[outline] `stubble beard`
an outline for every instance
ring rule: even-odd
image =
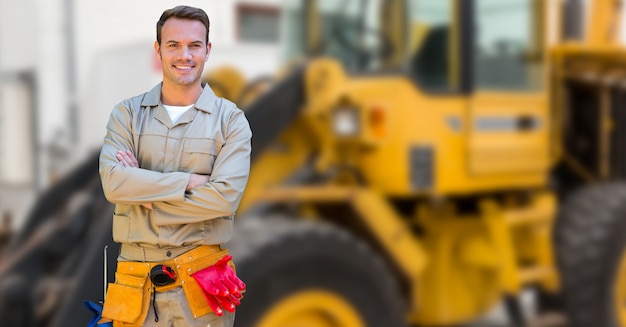
[[[197,84],[199,84],[201,78],[201,74],[197,72],[193,73],[195,74],[183,75],[179,74],[174,71],[170,71],[170,75],[169,78],[174,85],[183,86],[191,86]]]

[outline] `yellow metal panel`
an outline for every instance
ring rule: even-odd
[[[486,200],[481,203],[484,216],[484,220],[490,231],[490,237],[496,249],[500,264],[498,280],[503,291],[510,294],[517,294],[521,288],[519,272],[515,261],[516,257],[509,227],[506,222],[503,216],[502,211],[494,201]]]
[[[556,213],[556,200],[552,193],[541,193],[536,195],[531,204],[520,209],[510,210],[503,213],[505,221],[508,225],[513,227],[528,224],[541,225],[551,223]]]
[[[378,240],[382,243],[394,260],[408,277],[415,281],[426,265],[427,261],[427,253],[408,227],[401,218],[383,197],[379,193],[369,190],[362,189],[355,193],[352,200],[352,203],[367,225],[372,233],[376,235]]]
[[[494,93],[482,92],[473,96],[471,103],[471,131],[469,139],[469,169],[471,174],[492,174],[530,172],[546,172],[550,164],[549,147],[549,139],[550,123],[547,99],[546,95]]]
[[[259,201],[308,203],[339,202],[351,203],[370,230],[389,252],[396,263],[400,266],[401,270],[408,278],[416,279],[426,265],[427,255],[417,238],[415,238],[411,231],[401,218],[383,197],[375,191],[364,189],[335,187],[328,185],[317,187],[284,187],[268,188],[258,197]]]
[[[255,161],[251,168],[248,184],[239,207],[239,212],[243,213],[251,207],[263,193],[266,188],[273,185],[277,185],[283,182],[294,173],[306,167],[312,151],[317,147],[312,144],[314,138],[306,124],[302,121],[296,122],[280,136],[278,140]]]
[[[424,230],[424,238],[423,243],[430,256],[428,264],[419,281],[419,298],[423,299],[411,314],[411,321],[420,325],[433,326],[442,326],[455,325],[471,321],[484,314],[497,303],[500,297],[500,291],[497,276],[499,265],[499,258],[496,254],[495,245],[491,243],[488,237],[489,233],[483,222],[475,217],[459,217],[453,210],[435,205],[424,205],[419,210],[419,221]]]
[[[473,237],[468,237],[460,251],[459,259],[463,262],[469,265],[489,268],[495,270],[499,268],[499,263],[498,258],[494,256],[495,250],[492,244],[488,240],[488,239],[482,236],[475,236]]]
[[[425,192],[435,194],[465,194],[502,188],[541,187],[547,183],[547,168],[550,164],[549,149],[549,122],[547,111],[547,96],[539,94],[483,94],[472,99],[474,108],[470,115],[470,100],[462,95],[436,96],[422,93],[407,76],[372,76],[353,78],[347,76],[338,62],[331,59],[321,59],[316,61],[307,69],[306,80],[307,105],[304,114],[315,135],[320,150],[316,167],[322,174],[338,166],[349,167],[359,171],[369,185],[374,185],[376,191],[395,196],[405,196]],[[539,122],[539,129],[528,132],[504,132],[474,133],[473,126],[475,119],[495,114],[515,119],[528,114]],[[417,147],[430,147],[433,152],[433,186],[426,190],[416,190],[412,188],[410,151]],[[360,134],[356,137],[340,140],[332,132],[332,111],[346,105],[354,107],[360,114]],[[372,119],[374,111],[379,115],[379,119]]]
[[[587,24],[586,38],[585,42],[591,46],[603,46],[618,43],[619,39],[621,20],[621,16],[622,12],[621,8],[622,0],[594,0],[589,2],[590,4],[590,10],[589,21]]]
[[[503,291],[512,294],[518,293],[524,284],[540,282],[545,288],[553,290],[557,287],[556,272],[554,268],[550,231],[556,212],[556,201],[553,194],[546,192],[536,194],[528,204],[520,208],[509,209],[500,207],[492,200],[485,200],[480,204],[483,211],[483,219],[490,232],[490,238],[496,249],[500,264],[499,282]],[[520,259],[525,247],[532,247],[532,257],[525,259],[530,262],[523,266]],[[527,227],[530,232],[527,236],[518,239],[514,237],[516,229],[522,227]]]

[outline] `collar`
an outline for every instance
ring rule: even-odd
[[[216,96],[208,84],[202,81],[202,92],[195,104],[195,108],[206,112],[211,113],[215,105],[217,98]],[[162,83],[159,83],[148,92],[144,97],[141,103],[141,106],[148,107],[153,107],[157,106],[162,105],[161,98],[161,93]]]

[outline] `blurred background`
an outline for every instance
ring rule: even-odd
[[[160,63],[154,53],[155,23],[163,10],[180,4],[169,0],[142,0],[128,1],[118,0],[98,1],[76,0],[24,0],[20,1],[0,0],[0,249],[6,248],[4,255],[0,256],[0,263],[4,262],[4,270],[0,269],[0,276],[12,277],[0,284],[0,313],[25,302],[16,299],[26,297],[26,302],[38,304],[25,313],[31,318],[13,317],[15,324],[10,326],[26,326],[30,324],[18,322],[30,321],[31,325],[51,326],[64,325],[73,319],[84,319],[88,312],[74,303],[83,299],[100,300],[101,286],[86,293],[76,291],[66,298],[61,295],[64,289],[75,289],[77,284],[90,282],[85,276],[97,276],[90,281],[100,285],[102,278],[101,244],[110,244],[109,261],[115,256],[114,247],[110,240],[110,207],[101,203],[97,186],[94,192],[91,188],[97,181],[92,180],[98,167],[93,157],[100,147],[109,114],[113,106],[121,100],[147,91],[161,80]],[[462,10],[466,7],[456,5],[456,1],[433,0],[411,1],[405,14],[415,26],[408,35],[393,37],[394,27],[380,27],[384,25],[394,25],[394,21],[377,20],[384,1],[319,1],[320,17],[341,13],[343,8],[354,21],[362,20],[359,26],[346,24],[345,29],[322,28],[320,35],[310,36],[309,32],[316,25],[308,25],[309,17],[304,14],[307,1],[259,0],[187,0],[185,4],[202,8],[208,13],[211,20],[210,40],[213,46],[209,60],[205,67],[205,79],[216,88],[227,85],[216,92],[224,96],[249,84],[262,87],[248,95],[251,98],[229,97],[250,112],[250,120],[260,124],[252,127],[261,142],[259,149],[266,147],[277,135],[266,135],[260,130],[276,128],[272,123],[276,117],[282,117],[278,109],[290,107],[302,91],[292,87],[305,80],[301,72],[290,73],[295,64],[308,57],[324,56],[335,58],[342,68],[340,74],[332,65],[326,68],[325,77],[329,77],[329,91],[319,92],[320,98],[343,92],[347,94],[356,89],[370,90],[369,97],[379,97],[373,100],[374,105],[353,95],[339,96],[337,101],[329,100],[325,105],[340,107],[364,106],[371,111],[382,109],[368,117],[374,122],[385,118],[390,108],[399,103],[406,104],[423,99],[421,95],[417,97],[397,95],[392,92],[396,87],[400,95],[408,87],[397,81],[374,87],[356,84],[351,88],[339,84],[352,73],[366,75],[383,71],[388,75],[410,76],[419,81],[419,88],[424,94],[435,95],[427,104],[444,110],[446,123],[452,130],[462,129],[466,116],[455,114],[461,105],[458,98],[445,108],[437,102],[442,94],[468,95],[474,91],[465,88],[462,65],[463,59],[453,64],[450,60],[443,75],[438,75],[437,66],[442,63],[440,59],[453,60],[445,56],[454,52],[454,48],[427,54],[428,61],[404,62],[404,57],[385,53],[394,47],[386,43],[407,42],[405,52],[430,44],[425,36],[436,29],[423,28],[419,26],[449,26],[457,28],[458,34],[462,34],[462,30],[456,23],[457,16],[451,8]],[[534,36],[538,33],[542,34],[541,41],[548,48],[564,42],[565,21],[559,12],[570,10],[577,18],[570,21],[572,39],[584,40],[591,18],[594,0],[578,1],[572,0],[573,6],[567,7],[564,1],[557,0],[551,1],[515,0],[499,1],[473,0],[465,3],[477,4],[477,12],[481,10],[487,13],[492,10],[496,18],[485,22],[480,29],[480,37],[475,40],[482,52],[475,52],[477,67],[476,74],[483,84],[471,86],[480,89],[510,89],[516,92],[548,92],[538,100],[547,112],[552,112],[547,103],[559,98],[552,89],[555,84],[544,74],[557,73],[564,75],[565,66],[547,52],[541,54],[541,59],[533,58]],[[443,203],[448,187],[452,197],[462,196],[459,207],[466,208],[465,203],[479,203],[485,193],[492,195],[502,190],[524,190],[525,194],[553,186],[549,176],[562,176],[560,171],[553,175],[550,167],[558,166],[559,155],[547,154],[547,147],[539,147],[539,152],[534,152],[535,139],[528,141],[524,139],[522,157],[510,152],[494,156],[490,153],[467,160],[475,172],[495,171],[499,174],[517,172],[527,173],[526,169],[543,169],[543,176],[523,175],[501,182],[493,180],[477,181],[474,194],[471,186],[447,187],[457,180],[467,178],[453,174],[441,177],[426,176],[426,181],[407,172],[407,184],[394,183],[399,173],[390,167],[387,173],[393,176],[386,181],[380,176],[363,169],[365,182],[357,181],[359,177],[347,177],[338,172],[332,183],[342,185],[356,185],[387,194],[393,208],[404,214],[413,195],[418,203]],[[402,292],[407,299],[412,310],[406,310],[411,322],[435,321],[442,325],[461,322],[476,325],[512,326],[530,316],[535,317],[537,296],[523,292],[523,287],[513,288],[517,300],[491,301],[491,296],[478,296],[477,300],[485,303],[468,305],[462,304],[458,312],[442,298],[437,297],[426,315],[417,314],[413,309],[418,307],[417,300],[429,302],[430,298],[411,294],[414,280],[406,278],[397,283],[406,289]],[[306,147],[320,139],[324,133],[351,133],[350,120],[353,114],[348,110],[340,117],[346,117],[347,123],[338,118],[337,125],[328,125],[326,130],[312,123],[299,128],[305,135],[288,145]],[[262,327],[329,326],[347,327],[352,326],[366,326],[385,327],[393,325],[374,325],[366,318],[367,323],[347,318],[318,323],[316,318],[307,319],[304,313],[301,319],[292,319],[290,323],[276,324],[282,319],[269,315]],[[268,213],[267,208],[256,204],[266,201],[295,202],[302,200],[279,193],[264,197],[256,187],[241,205],[255,213]],[[377,140],[377,131],[373,131],[359,147],[379,146],[388,151],[380,156],[373,156],[366,165],[381,165],[381,158],[386,158],[396,153],[396,146],[390,145],[389,139]],[[469,140],[478,150],[485,149],[501,140],[499,147],[512,148],[519,140],[496,134],[492,134]],[[619,49],[626,43],[626,27],[620,27],[614,33],[611,46],[599,52],[603,58],[623,58]],[[546,121],[522,119],[520,128],[543,129],[540,136],[546,138],[553,134],[546,130],[560,124],[551,124],[546,116],[540,116]],[[72,246],[79,246],[86,240],[99,245],[91,252],[78,254],[69,263],[64,256]],[[411,141],[422,146],[424,142],[435,145],[442,140],[452,140],[452,136],[438,131],[426,136],[417,136]],[[293,173],[287,180],[290,185],[305,185],[299,182],[302,171],[291,167],[300,165],[292,162],[280,168]],[[72,223],[73,229],[67,234],[54,234],[55,224],[68,224],[82,217],[83,224],[93,224],[96,228]],[[393,271],[393,275],[401,275],[412,269],[420,270],[426,261],[416,258],[414,267],[399,265],[386,269]],[[409,228],[420,239],[431,226],[423,221],[426,214],[417,219],[415,225]],[[608,4],[602,17],[613,15],[621,18],[626,7],[614,5],[612,1],[602,1]],[[411,156],[412,164],[418,165],[424,160],[429,161],[429,151],[419,147]],[[267,165],[254,170],[258,175],[280,159],[263,157],[260,152],[254,156],[262,158],[258,166]],[[364,195],[363,200],[356,200],[355,210],[376,211],[385,206],[367,206],[359,201],[377,203]],[[324,38],[341,31],[336,44],[320,42],[318,49],[309,38]],[[25,295],[18,289],[6,285],[29,285],[34,281],[28,278],[34,278],[40,286]],[[313,165],[318,172],[323,171],[331,160],[346,164],[339,156],[318,161]],[[597,168],[602,176],[602,167],[581,168],[573,162],[571,170],[579,172],[583,179],[593,174],[588,171]],[[510,54],[514,61],[488,59],[492,50]],[[53,256],[35,251],[42,244],[57,244]],[[484,120],[485,129],[498,129],[509,121]],[[524,103],[528,108],[529,102],[513,95],[510,100],[499,98],[497,103]],[[97,265],[79,265],[85,255],[98,256]],[[281,89],[283,101],[279,97],[263,96],[273,86]],[[435,116],[428,115],[412,128],[425,128]],[[337,208],[317,207],[312,210],[318,214],[325,211],[332,217]],[[454,162],[437,163],[437,170],[456,169]],[[541,19],[532,16],[537,3],[544,4]],[[470,244],[477,253],[490,253],[483,249],[484,243],[478,242]],[[507,33],[517,42],[497,43],[498,38]],[[338,147],[341,153],[351,153],[349,142],[344,144],[340,140]],[[521,201],[515,200],[502,200],[503,207],[514,208]],[[469,261],[481,261],[480,265],[491,266],[493,261],[488,259],[473,257]],[[482,294],[501,293],[490,284],[484,291],[475,291]],[[557,319],[543,326],[564,326],[563,318]],[[86,312],[79,318],[67,318],[72,310]],[[255,186],[274,181],[262,179],[254,180],[250,180]],[[536,280],[550,284],[554,275],[550,277],[536,277]],[[259,114],[259,109],[265,107],[276,108],[268,114]],[[525,229],[511,237],[521,239],[530,231]],[[364,38],[358,44],[350,44],[349,39],[356,36]],[[418,190],[423,183],[432,186],[432,192]],[[320,105],[308,105],[310,112],[321,112]],[[388,255],[383,255],[387,261],[394,261],[394,250],[390,250]],[[379,240],[373,248],[383,248],[391,245]],[[555,61],[545,66],[536,62],[548,58]],[[559,200],[564,188],[571,184],[562,183],[557,193]],[[23,270],[36,273],[25,273],[17,277],[9,273]],[[325,151],[324,145],[312,146],[316,153]],[[352,224],[342,222],[341,227],[350,231]],[[392,133],[395,127],[386,127],[382,133]],[[280,212],[292,212],[281,203]],[[528,280],[534,281],[535,271],[529,273]],[[297,212],[311,213],[311,208],[307,207]],[[493,168],[500,161],[507,168]],[[79,272],[71,272],[71,267],[82,267]],[[384,10],[393,11],[401,7],[390,6]],[[306,185],[319,184],[320,179],[317,175],[315,181]],[[432,289],[415,293],[431,294]],[[255,311],[250,317],[264,316]],[[589,47],[582,46],[579,50],[584,53]],[[626,325],[612,322],[611,327]],[[582,69],[581,74],[596,71]],[[408,135],[409,126],[401,128]],[[313,297],[323,302],[327,297]],[[320,306],[319,311],[333,310]],[[498,16],[499,11],[512,13]],[[450,71],[461,71],[456,77]],[[66,274],[61,283],[57,277]],[[447,211],[438,205],[433,205],[439,210]],[[426,240],[426,249],[430,250],[430,243]],[[452,285],[466,277],[458,277]],[[274,178],[282,181],[286,180],[283,176]],[[495,103],[492,98],[483,103]],[[96,219],[104,220],[101,224],[95,223]],[[546,29],[536,32],[537,26]],[[553,216],[555,210],[546,209]],[[494,275],[480,276],[492,279]],[[387,33],[387,37],[380,37],[381,33]],[[368,244],[373,236],[368,234]],[[290,130],[285,124],[281,129]],[[473,216],[473,209],[466,212]],[[50,265],[50,260],[59,263]],[[476,20],[478,26],[484,22]],[[370,49],[374,55],[366,54]],[[70,297],[74,304],[68,304]],[[268,295],[266,299],[276,299]],[[458,49],[463,47],[461,40]],[[501,199],[496,196],[498,205]],[[254,230],[256,225],[247,228]],[[336,195],[337,200],[343,195]],[[340,310],[341,315],[347,310]],[[445,271],[454,270],[448,267]]]
[[[0,33],[3,46],[0,54],[2,138],[1,189],[0,212],[11,230],[20,229],[33,196],[69,171],[91,151],[99,147],[111,107],[122,99],[144,92],[161,80],[160,64],[154,54],[155,24],[163,10],[175,6],[178,2],[166,1],[113,1],[101,2],[65,1],[1,1]],[[201,7],[211,15],[211,41],[216,49],[205,67],[208,71],[224,65],[236,65],[249,80],[263,74],[273,74],[280,65],[282,45],[280,27],[282,3],[277,1],[190,1],[189,5]]]

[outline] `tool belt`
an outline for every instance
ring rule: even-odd
[[[154,292],[163,292],[182,287],[192,313],[195,319],[199,317],[212,312],[203,294],[202,290],[191,274],[213,265],[221,258],[228,255],[228,251],[218,246],[200,246],[169,260],[160,262],[117,262],[116,283],[109,283],[103,310],[102,317],[114,321],[114,326],[142,326],[148,314],[150,307],[150,299]],[[157,265],[161,265],[172,268],[175,278],[169,285],[157,286],[150,280],[150,271]]]

